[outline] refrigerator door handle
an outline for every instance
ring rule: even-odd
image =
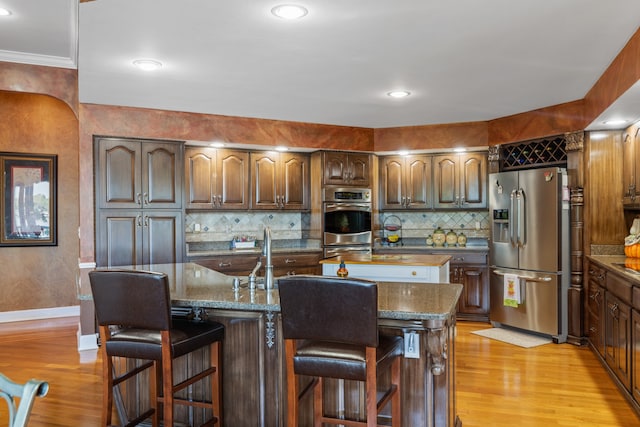
[[[526,243],[526,200],[524,191],[521,187],[517,192],[518,218],[518,234],[518,247],[524,247]]]
[[[518,278],[521,279],[525,279],[526,281],[537,282],[548,282],[552,281],[552,277],[548,276],[537,276],[523,275],[517,274]],[[493,270],[493,273],[497,275],[502,276],[509,274],[513,274],[515,273],[511,273],[495,269],[497,270]]]
[[[511,222],[509,229],[509,236],[512,247],[517,247],[517,244],[515,232],[517,224],[517,214],[515,208],[515,201],[517,194],[517,190],[511,190],[510,199],[510,209],[509,214]]]

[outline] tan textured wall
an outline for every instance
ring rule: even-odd
[[[76,297],[76,277],[79,253],[77,232],[79,224],[78,167],[78,120],[69,105],[58,99],[45,95],[0,91],[0,151],[11,152],[53,154],[58,154],[58,246],[28,247],[0,247],[0,311],[8,311],[69,306],[78,304]]]

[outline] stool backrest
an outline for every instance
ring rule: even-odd
[[[377,325],[378,309],[378,295],[376,282],[358,279],[347,279],[322,276],[298,275],[278,279],[283,335],[283,339],[305,339],[346,343],[374,347],[378,347],[378,329]]]
[[[168,279],[166,274],[135,270],[97,270],[89,273],[91,287],[98,325],[119,325],[136,328],[152,330],[169,330],[171,326],[171,305]]]

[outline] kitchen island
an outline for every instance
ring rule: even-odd
[[[284,427],[286,408],[283,340],[280,333],[279,298],[277,289],[266,291],[262,289],[251,290],[243,286],[234,290],[232,277],[192,263],[145,265],[137,268],[167,273],[170,282],[172,302],[178,312],[198,318],[214,320],[223,323],[226,329],[223,347],[223,371],[224,423],[231,426]],[[416,350],[414,356],[402,358],[402,426],[417,426],[450,427],[462,425],[456,414],[454,357],[455,353],[455,307],[461,291],[461,285],[453,284],[381,282],[378,286],[379,324],[382,332],[410,337]],[[337,391],[342,386],[337,380],[325,382],[333,399],[326,400],[326,411],[353,417],[362,415],[360,400],[362,392],[360,383],[346,381],[344,394]],[[311,400],[302,402],[300,426],[311,426]],[[90,269],[86,269],[81,280],[81,292],[85,299],[89,299],[90,286],[86,275]],[[124,393],[124,402],[134,401],[138,397]],[[201,354],[185,364],[197,363],[207,354]]]
[[[345,254],[338,256],[321,260],[323,275],[336,276],[340,263],[344,261],[350,277],[374,280],[380,282],[396,282],[394,281],[429,283],[449,283],[449,267],[450,255],[401,254]]]

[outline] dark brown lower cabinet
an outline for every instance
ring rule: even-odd
[[[458,303],[458,318],[462,319],[482,321],[488,321],[489,309],[489,269],[485,266],[480,265],[450,264],[450,283],[461,283],[464,287]]]
[[[631,311],[630,306],[608,291],[605,296],[605,360],[613,372],[623,385],[629,390],[631,381]]]
[[[101,209],[98,213],[98,220],[96,226],[96,265],[101,266],[133,265],[167,263],[179,263],[183,261],[183,216],[181,210],[161,210]]]
[[[640,402],[640,312],[632,309],[631,328],[631,360],[632,368],[631,375],[632,395],[636,402]]]

